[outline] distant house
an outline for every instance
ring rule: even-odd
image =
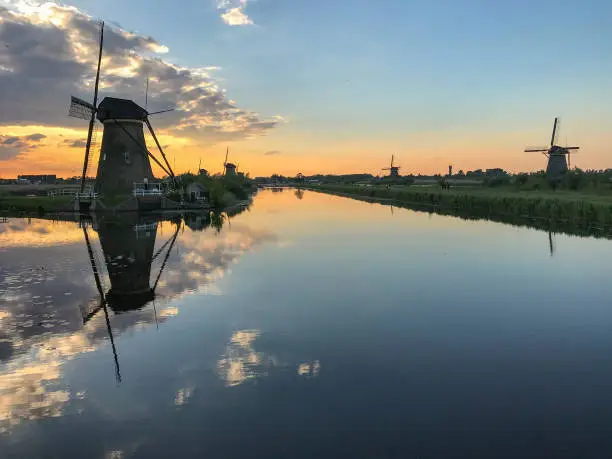
[[[189,184],[186,188],[186,193],[188,201],[193,202],[200,202],[209,200],[209,192],[207,188],[202,184],[196,182]]]
[[[508,173],[504,170],[500,168],[494,168],[492,169],[486,169],[485,174],[488,177],[504,177],[508,175]]]

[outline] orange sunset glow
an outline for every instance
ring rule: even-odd
[[[403,175],[442,173],[451,163],[456,171],[502,167],[511,172],[542,170],[546,165],[542,155],[523,152],[526,146],[548,144],[554,116],[563,118],[560,141],[581,146],[572,164],[583,169],[604,169],[610,166],[610,96],[600,88],[604,81],[588,64],[597,58],[598,47],[591,47],[591,54],[577,53],[572,60],[585,59],[582,84],[557,70],[553,86],[545,74],[530,68],[527,80],[508,63],[517,57],[509,54],[497,64],[508,71],[494,75],[496,68],[468,54],[450,73],[424,69],[406,71],[407,61],[393,59],[381,63],[383,48],[368,57],[379,64],[354,67],[355,63],[347,60],[346,68],[314,71],[309,67],[302,80],[296,79],[305,69],[288,72],[284,80],[251,61],[247,72],[234,49],[208,51],[216,58],[185,58],[192,45],[163,42],[153,35],[141,34],[107,23],[107,45],[104,49],[99,95],[131,99],[144,106],[144,85],[148,81],[148,110],[176,109],[152,120],[176,173],[196,170],[199,165],[213,173],[221,172],[226,148],[230,147],[230,160],[251,177],[272,175],[369,173],[378,175],[394,153]],[[71,94],[92,101],[98,39],[94,16],[79,7],[53,4],[29,5],[17,0],[5,0],[10,7],[0,11],[0,38],[5,45],[0,50],[0,84],[4,93],[0,115],[0,178],[13,178],[21,174],[55,174],[62,178],[81,174],[88,122],[67,117]],[[252,18],[233,10],[220,16],[225,25],[258,34]],[[39,47],[19,50],[19,36],[33,36]],[[300,50],[316,62],[314,50]],[[397,82],[396,74],[410,75],[405,81]],[[52,47],[55,34],[63,46]],[[331,60],[351,55],[345,50]],[[149,151],[156,147],[148,138]],[[101,145],[94,145],[94,156]]]

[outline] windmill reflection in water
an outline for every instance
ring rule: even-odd
[[[180,218],[170,220],[175,227],[170,237],[155,252],[155,244],[159,220],[154,218],[143,218],[137,214],[120,220],[108,219],[93,220],[91,224],[84,219],[81,225],[96,286],[99,293],[99,301],[82,310],[84,324],[103,310],[114,357],[117,382],[122,382],[117,352],[108,311],[109,306],[115,314],[143,308],[147,304],[152,303],[157,324],[157,313],[155,303],[155,292],[171,252],[176,242],[182,222]],[[100,257],[89,236],[89,225],[98,232],[104,263],[100,263]],[[153,263],[157,260],[162,261],[151,287],[151,274]],[[106,269],[110,285],[109,289],[105,289],[102,269]]]

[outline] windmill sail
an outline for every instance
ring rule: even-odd
[[[558,117],[556,117],[554,122],[553,131],[551,139],[551,143],[550,146],[552,147],[556,144],[559,130],[560,125],[559,127],[560,122]]]
[[[95,84],[93,105],[91,109],[91,114],[86,145],[84,161],[80,187],[80,194],[84,191],[86,175],[89,162],[89,157],[92,140],[93,131],[94,131],[95,118],[97,107],[98,92],[103,49],[104,31],[104,22],[102,22],[100,32],[100,41],[99,48],[98,63]]]
[[[160,143],[159,142],[147,115],[145,122],[153,138],[155,143],[159,150],[166,165],[168,169],[167,170],[168,174],[172,179],[173,183],[176,185],[175,175],[166,156]]]
[[[69,116],[76,118],[87,120],[90,120],[92,116],[95,112],[95,109],[93,105],[77,97],[71,96],[71,102],[69,110]]]

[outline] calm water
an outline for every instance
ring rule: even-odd
[[[59,458],[253,457],[552,458],[612,458],[612,241],[552,235],[552,255],[548,233],[489,222],[473,222],[312,193],[261,191],[250,209],[222,222],[189,221],[99,220],[82,227],[74,222],[15,219],[0,224],[0,456]]]

